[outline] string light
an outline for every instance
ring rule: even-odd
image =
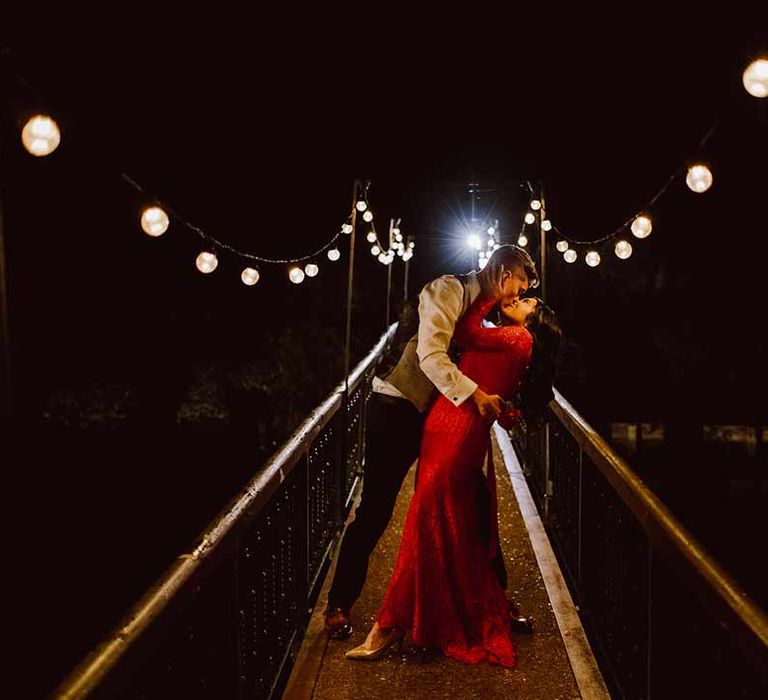
[[[310,263],[305,266],[305,272],[308,277],[314,277],[318,275],[319,269],[318,264]]]
[[[367,204],[364,200],[359,200],[356,205],[357,210],[361,212],[364,212],[367,208]]]
[[[572,249],[565,250],[565,252],[563,257],[567,263],[574,263],[577,259],[577,255],[576,251]]]
[[[539,200],[535,199],[531,201],[530,206],[532,210],[537,211],[541,209],[541,203]]]
[[[373,219],[373,214],[370,210],[366,210],[363,214],[363,218],[365,222],[371,222]]]
[[[383,253],[382,253],[378,255],[378,259],[381,263],[386,265],[387,264],[389,259],[387,255]]]
[[[527,212],[524,218],[525,223],[528,224],[533,224],[535,221],[535,215],[531,212]]]
[[[708,190],[711,186],[713,181],[713,177],[709,168],[703,164],[696,164],[689,167],[686,179],[686,183],[693,192],[702,193]]]
[[[346,224],[346,223],[342,225],[342,232],[345,234],[349,234],[352,232],[353,228],[354,227],[350,224]]]
[[[491,226],[487,229],[487,233],[489,236],[493,236],[495,233],[495,228],[492,226]]]
[[[479,260],[478,265],[480,270],[484,269],[488,262],[488,261],[489,260],[484,258]]]
[[[569,243],[565,240],[557,241],[556,248],[559,252],[563,252],[567,251],[569,247]]]
[[[372,243],[376,242],[377,238],[375,231],[371,231],[367,234],[367,238],[366,236],[368,242]]]
[[[21,134],[21,139],[24,146],[27,151],[34,156],[41,157],[49,155],[59,146],[61,138],[59,127],[51,117],[44,115],[36,115],[29,119],[23,128]]]
[[[371,251],[372,255],[377,256],[381,253],[381,249],[378,245],[374,245],[371,249]]]
[[[626,259],[630,257],[632,253],[632,246],[627,240],[621,240],[616,243],[615,248],[615,253],[618,258],[622,259]]]
[[[256,284],[259,280],[259,273],[256,269],[248,267],[243,270],[241,274],[241,279],[244,284],[248,286],[252,286]]]
[[[552,225],[550,221],[548,219],[544,219],[541,224],[541,228],[545,231],[549,231],[552,229]]]
[[[338,261],[340,258],[340,252],[338,249],[334,248],[329,250],[328,249],[327,255],[330,261]]]
[[[142,213],[141,218],[141,226],[144,232],[153,237],[157,237],[166,232],[169,226],[169,217],[161,207],[154,206],[146,208]]]
[[[758,59],[754,61],[744,70],[742,78],[743,84],[748,93],[753,96],[759,98],[764,98],[768,96],[768,59]]]
[[[630,228],[633,235],[638,238],[641,239],[648,237],[652,230],[652,223],[650,218],[646,215],[638,215],[633,221]]]
[[[289,271],[289,277],[290,281],[296,284],[300,284],[304,279],[304,272],[300,268],[296,267],[292,267]]]
[[[585,260],[588,266],[595,267],[600,263],[601,258],[598,252],[591,249],[585,256]]]
[[[520,235],[518,239],[518,245],[522,247],[524,247],[527,245],[528,241],[527,237],[524,235]]]
[[[199,271],[205,274],[209,274],[215,270],[218,264],[218,260],[215,254],[210,252],[201,252],[196,259],[196,266]]]

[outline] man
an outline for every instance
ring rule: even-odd
[[[478,412],[491,423],[503,411],[503,398],[497,395],[488,395],[458,369],[448,353],[456,323],[483,290],[498,298],[518,296],[539,283],[535,266],[527,252],[518,246],[504,245],[494,251],[484,269],[459,278],[451,275],[444,275],[427,284],[419,294],[418,331],[408,340],[396,365],[381,377],[375,377],[367,419],[365,475],[360,503],[341,543],[335,575],[329,594],[325,617],[326,632],[332,639],[346,639],[353,632],[349,614],[364,585],[370,555],[389,521],[404,478],[419,452],[423,419],[438,390],[457,406],[468,400],[473,402]],[[499,555],[494,563],[502,585],[506,589],[506,574],[499,548]],[[513,616],[520,614],[511,603]]]

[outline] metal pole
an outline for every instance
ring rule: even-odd
[[[388,270],[387,279],[386,317],[385,332],[389,327],[390,323],[391,303],[391,294],[392,272],[392,262],[387,265]],[[389,243],[388,250],[391,250],[393,245],[393,239],[394,219],[390,218],[389,237]]]
[[[0,421],[5,422],[10,422],[12,409],[11,360],[9,324],[8,319],[8,304],[3,220],[2,213],[2,192],[0,192],[0,352],[2,356],[0,360],[2,367],[0,367]]]
[[[408,299],[409,264],[409,260],[406,260],[404,264],[404,299]],[[410,249],[407,243],[410,243],[410,236],[409,235],[405,248],[407,253]]]
[[[349,377],[351,353],[351,322],[353,287],[353,278],[355,243],[356,233],[357,203],[361,182],[356,179],[353,184],[352,207],[351,223],[352,229],[350,236],[347,295],[346,310],[346,328],[344,354],[345,404],[348,398],[349,384]]]
[[[546,303],[546,232],[543,227],[543,223],[546,218],[545,209],[545,202],[543,186],[540,183],[540,200],[541,204],[540,227],[540,298]]]

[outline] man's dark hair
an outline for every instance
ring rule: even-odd
[[[503,265],[505,269],[511,270],[519,266],[523,268],[528,278],[530,288],[534,288],[538,286],[539,280],[535,265],[529,253],[523,248],[513,244],[503,244],[493,252],[488,260],[487,266],[492,270],[495,266],[497,268]]]

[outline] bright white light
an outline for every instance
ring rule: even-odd
[[[164,210],[159,207],[148,207],[142,212],[141,221],[141,226],[145,233],[151,236],[156,237],[165,233],[169,226],[169,219]]]
[[[402,248],[398,248],[396,252],[399,257],[403,257],[404,253],[403,249]]]
[[[755,97],[764,98],[768,96],[768,59],[759,59],[752,62],[745,70],[743,74],[743,84],[748,93]]]
[[[640,239],[648,237],[652,230],[652,223],[650,218],[645,215],[638,215],[631,224],[631,230],[634,236]]]
[[[248,267],[243,270],[241,274],[241,279],[244,284],[248,286],[255,285],[259,280],[260,275],[258,271],[252,268]]]
[[[492,248],[495,243],[496,242],[494,238],[490,237],[489,237],[487,242],[487,246],[488,248]]]
[[[577,258],[577,254],[575,250],[571,249],[564,252],[564,258],[566,262],[571,263],[575,262]]]
[[[559,252],[563,252],[567,251],[569,247],[569,243],[565,240],[557,241],[556,248]]]
[[[410,251],[408,251],[403,254],[403,260],[406,261],[410,260],[413,256],[413,253]]]
[[[483,260],[486,256],[487,255],[485,251],[480,251],[478,255],[479,259]]]
[[[478,263],[479,267],[481,270],[487,265],[488,261],[488,259],[482,258],[484,259],[480,259]]]
[[[329,250],[328,249],[327,255],[330,261],[338,261],[340,258],[340,252],[338,249],[334,248]]]
[[[686,179],[686,183],[691,190],[697,193],[702,193],[708,190],[712,186],[713,178],[711,171],[706,165],[700,164],[690,166],[688,172]]]
[[[342,227],[342,232],[345,234],[349,234],[352,232],[353,228],[351,224],[347,224],[345,223]]]
[[[367,235],[366,237],[368,242],[374,243],[376,241],[377,237],[375,233],[376,232],[370,231]]]
[[[544,219],[541,224],[541,228],[545,231],[549,231],[552,229],[552,225],[550,221],[548,219]]]
[[[527,237],[524,235],[520,235],[517,242],[519,246],[523,247],[527,245],[528,241]]]
[[[592,267],[596,267],[600,262],[600,254],[596,251],[592,250],[587,253],[585,257],[586,264]]]
[[[30,154],[40,157],[49,155],[59,146],[61,138],[59,127],[51,117],[44,115],[36,115],[27,121],[22,130],[21,137],[23,145]]]
[[[371,251],[372,255],[377,256],[381,253],[381,250],[378,245],[374,245],[371,249]]]
[[[409,244],[409,248],[412,249],[415,247],[415,243],[414,241],[410,241]]]
[[[481,240],[479,235],[475,234],[470,234],[467,238],[467,245],[471,248],[476,250],[480,249],[482,245]]]
[[[533,224],[535,221],[535,215],[531,212],[527,212],[524,218],[526,224]]]
[[[293,283],[298,284],[303,281],[305,276],[303,271],[299,267],[294,267],[289,270],[289,278]]]
[[[626,259],[630,257],[632,253],[632,247],[629,241],[621,240],[616,243],[615,250],[615,254],[621,259]]]
[[[369,210],[368,210],[363,213],[363,219],[365,222],[369,222],[373,220],[373,213]]]
[[[319,271],[318,264],[310,263],[305,266],[305,272],[308,277],[313,277],[317,275]]]
[[[403,240],[403,238],[402,234],[398,231],[396,231],[395,236],[396,241],[399,242]]]
[[[500,244],[495,244],[493,247],[494,252],[500,248]]]
[[[207,252],[201,252],[196,259],[196,265],[198,270],[204,274],[208,274],[214,271],[218,264],[217,256],[213,253]]]
[[[389,259],[387,255],[383,253],[382,253],[378,255],[378,259],[380,263],[384,264],[388,264],[387,262]]]
[[[399,227],[394,227],[392,231],[393,233],[396,237],[400,235],[401,235],[401,233]]]
[[[366,210],[367,206],[366,202],[362,200],[361,200],[357,202],[356,207],[358,211],[362,212]]]
[[[536,211],[541,209],[541,201],[535,199],[531,201],[530,206],[532,210]]]
[[[495,228],[492,226],[491,226],[487,229],[487,233],[489,236],[493,236],[495,233]]]

